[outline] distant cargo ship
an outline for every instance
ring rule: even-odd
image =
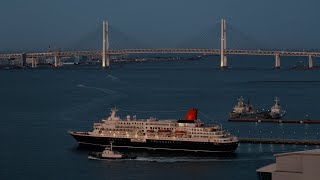
[[[279,100],[276,96],[275,103],[271,108],[270,110],[255,110],[248,100],[248,102],[247,105],[244,101],[244,98],[241,96],[234,108],[232,112],[229,113],[229,119],[250,119],[254,118],[267,119],[279,119],[283,117],[286,113],[286,111],[282,109],[282,108],[280,105]]]
[[[218,125],[207,125],[202,123],[197,117],[198,109],[190,109],[184,119],[180,120],[159,120],[154,118],[144,119],[137,119],[128,115],[124,120],[117,116],[117,109],[113,108],[109,117],[98,123],[94,123],[93,131],[87,132],[76,132],[70,131],[69,133],[81,144],[99,146],[108,146],[112,141],[114,148],[144,149],[151,150],[191,151],[194,152],[234,152],[238,145],[238,139],[222,129],[222,127]]]
[[[320,69],[319,66],[315,65],[315,66],[310,67],[307,65],[298,65],[300,66],[295,66],[288,69],[293,70],[316,70]]]
[[[307,65],[302,62],[304,61],[300,61],[298,62],[297,62],[295,66],[288,68],[291,70],[316,70],[320,69],[319,66],[316,65],[309,67],[308,63]]]

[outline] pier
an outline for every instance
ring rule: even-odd
[[[283,139],[265,138],[238,138],[240,143],[244,143],[265,144],[287,144],[304,145],[320,145],[320,140],[308,140],[290,139]]]
[[[227,121],[234,122],[249,122],[266,123],[285,123],[302,124],[320,124],[320,120],[295,120],[279,119],[267,119],[251,118],[240,118],[236,119],[230,119]]]

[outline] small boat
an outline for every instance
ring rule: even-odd
[[[112,150],[112,141],[110,144],[110,147],[106,147],[104,151],[102,152],[95,152],[89,153],[89,154],[88,158],[91,159],[136,159],[137,156],[131,156],[117,152]]]

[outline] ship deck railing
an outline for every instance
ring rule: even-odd
[[[123,138],[138,139],[142,139],[159,140],[166,140],[170,141],[175,140],[185,141],[208,142],[217,143],[217,142],[221,143],[225,143],[237,141],[238,140],[232,137],[227,137],[223,138],[219,137],[219,139],[207,138],[192,138],[182,137],[170,136],[172,137],[157,136],[151,135],[153,136],[139,136],[126,134],[126,135],[121,134],[123,135],[113,133],[112,135],[110,134],[99,134],[102,136],[111,135],[107,137],[119,138]]]

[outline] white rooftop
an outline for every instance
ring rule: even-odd
[[[296,155],[320,155],[320,149],[315,149],[311,150],[301,151],[291,152],[278,154],[274,155],[277,157],[281,156]]]
[[[258,172],[265,172],[270,173],[275,171],[276,169],[276,163],[272,164],[269,165],[256,170]]]

